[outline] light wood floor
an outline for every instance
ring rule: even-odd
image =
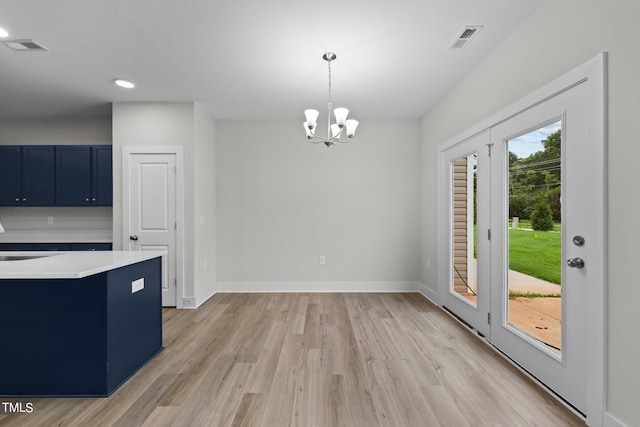
[[[164,351],[108,399],[29,399],[35,410],[30,414],[5,414],[0,405],[0,426],[266,426],[361,426],[365,427],[442,426],[462,427],[467,426],[585,426],[583,422],[551,398],[448,315],[417,294],[218,294],[197,310],[165,309],[164,314]]]

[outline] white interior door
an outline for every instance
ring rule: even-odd
[[[596,173],[598,166],[586,143],[588,136],[587,84],[579,84],[491,128],[492,152],[491,207],[492,217],[491,265],[493,322],[490,342],[579,410],[586,414],[587,398],[587,292],[591,267],[602,263],[602,259],[589,256],[588,247],[596,241],[593,237],[601,228],[599,214],[603,207],[594,205],[593,190],[599,188],[603,178]],[[527,198],[531,200],[530,211],[531,225],[517,228],[509,225],[509,218]],[[548,294],[555,284],[559,297],[518,297],[523,294]],[[549,215],[553,218],[553,228],[548,231],[540,231]],[[533,303],[539,306],[534,316],[522,315]],[[558,328],[553,334],[550,328]]]
[[[128,153],[124,163],[128,165],[128,178],[125,173],[124,186],[124,203],[125,215],[129,221],[123,221],[123,246],[133,251],[156,250],[166,250],[168,254],[163,259],[162,301],[164,306],[176,306],[177,297],[176,238],[177,227],[176,212],[176,153]]]
[[[489,131],[485,131],[455,145],[441,153],[440,169],[441,189],[445,191],[446,203],[441,204],[441,218],[445,219],[441,227],[449,232],[443,235],[447,242],[441,242],[441,246],[450,249],[440,254],[440,271],[444,272],[440,292],[444,295],[443,306],[486,337],[490,336],[488,317],[490,306],[489,269],[489,243],[487,236],[489,225],[489,195],[490,161],[488,153],[490,140]]]

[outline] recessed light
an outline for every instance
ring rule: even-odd
[[[9,36],[9,34],[4,28],[0,27],[0,38],[5,38]]]
[[[119,78],[114,80],[114,83],[122,88],[131,89],[135,87],[135,84],[132,82],[128,80]]]

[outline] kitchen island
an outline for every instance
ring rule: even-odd
[[[97,251],[93,252],[0,252],[0,396],[109,396],[162,349],[161,258],[164,252]]]

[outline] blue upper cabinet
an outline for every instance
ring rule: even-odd
[[[56,205],[61,206],[112,206],[112,146],[83,146],[71,145],[69,146],[56,146]]]
[[[18,206],[22,204],[21,183],[21,150],[19,146],[0,146],[0,206]]]
[[[96,206],[111,206],[113,197],[112,160],[112,146],[92,146],[92,175],[91,182],[92,204]]]
[[[21,161],[21,172],[22,206],[49,206],[53,205],[55,200],[54,173],[54,146],[22,146]]]
[[[0,146],[0,206],[112,206],[112,147],[108,145],[60,145],[56,146],[40,145],[38,146]]]
[[[65,206],[91,206],[91,147],[87,146],[82,146],[70,145],[68,146],[55,146],[56,158],[56,205]]]

